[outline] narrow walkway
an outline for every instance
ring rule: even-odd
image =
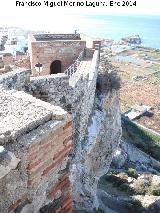
[[[82,74],[86,74],[89,73],[89,70],[91,66],[92,60],[93,59],[84,59],[81,61],[76,73],[78,73],[78,72]]]
[[[76,82],[81,78],[79,77],[83,77],[87,76],[88,73],[89,75],[91,67],[92,59],[88,60],[90,59],[85,60],[87,59],[83,59],[80,63],[78,67],[76,72],[70,77],[69,82],[70,86],[75,86]]]

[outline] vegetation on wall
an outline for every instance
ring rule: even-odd
[[[103,55],[101,55],[100,65],[99,70],[99,75],[97,81],[97,89],[98,89],[102,92],[106,92],[114,90],[119,90],[121,87],[121,80],[115,67],[109,62],[107,57]]]

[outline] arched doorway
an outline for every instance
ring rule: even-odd
[[[50,66],[50,74],[54,74],[61,73],[61,61],[60,60],[56,60],[52,62]]]

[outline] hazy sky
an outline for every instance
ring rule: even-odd
[[[83,24],[84,20],[80,18],[80,15],[89,14],[130,14],[134,14],[145,15],[143,14],[152,15],[160,15],[160,0],[137,0],[137,7],[103,7],[97,8],[88,7],[90,8],[84,7],[56,7],[52,8],[44,6],[44,1],[38,0],[42,3],[42,7],[16,7],[16,0],[0,0],[0,25],[11,25],[20,26],[25,28],[36,29],[48,29],[52,26],[53,30],[54,28],[61,29],[63,25],[65,29],[71,22],[73,26],[79,24]],[[23,0],[21,2],[31,1],[29,0]],[[48,2],[57,1],[59,0],[51,0]],[[101,0],[102,1],[109,2],[109,0]],[[97,1],[95,0],[91,0],[91,2]],[[84,0],[78,0],[81,1],[86,1]],[[133,0],[129,1],[134,2]],[[75,1],[77,0],[72,0]],[[118,0],[121,1],[123,0]]]

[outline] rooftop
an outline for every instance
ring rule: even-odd
[[[80,34],[74,33],[76,34],[37,34],[33,35],[34,39],[37,41],[45,41],[60,40],[81,40]]]

